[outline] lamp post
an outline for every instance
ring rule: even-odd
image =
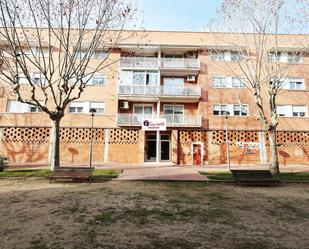
[[[224,113],[226,133],[226,150],[227,164],[227,168],[230,172],[230,155],[229,146],[228,131],[228,119],[229,113],[230,112],[226,111]]]
[[[96,109],[92,108],[89,111],[90,114],[91,112],[91,123],[90,138],[90,150],[89,163],[89,167],[92,168],[92,155],[93,139],[93,130],[94,116],[96,112]]]

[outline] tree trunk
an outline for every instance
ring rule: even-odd
[[[56,120],[52,120],[52,127],[50,137],[51,155],[50,159],[51,169],[53,171],[58,168],[60,167],[60,120],[62,119],[54,119]]]
[[[277,151],[276,130],[273,130],[273,129],[269,131],[269,135],[270,153],[270,170],[272,174],[273,175],[277,175],[280,173],[279,168],[278,153]]]

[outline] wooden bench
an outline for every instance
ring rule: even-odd
[[[61,168],[54,170],[54,172],[49,176],[49,180],[50,182],[61,181],[82,182],[89,181],[91,176],[92,176],[93,170],[94,169],[86,168]]]
[[[237,183],[241,185],[260,186],[267,186],[276,184],[280,181],[274,178],[269,170],[231,170],[233,177]]]

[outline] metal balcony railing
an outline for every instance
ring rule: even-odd
[[[137,97],[137,96],[150,97],[197,97],[197,98],[201,97],[201,88],[198,86],[171,86],[143,85],[136,85],[132,84],[134,85],[119,85],[118,94],[119,95]]]
[[[189,114],[191,115],[179,114],[163,114],[162,113],[161,118],[165,118],[167,122],[167,126],[173,126],[178,127],[176,126],[189,127],[200,127],[202,124],[202,120],[200,115],[195,115]]]
[[[120,63],[120,67],[131,68],[158,68],[158,58],[154,57],[121,57]]]
[[[200,63],[199,59],[195,58],[162,58],[161,61],[161,67],[164,68],[171,68],[178,69],[176,68],[185,69],[199,69],[200,67]]]
[[[163,114],[159,117],[167,119],[167,126],[172,127],[200,127],[202,124],[202,119],[200,115],[195,115],[189,114],[191,115],[179,114]],[[117,122],[119,126],[141,126],[144,119],[157,117],[156,116],[155,114],[148,114],[150,115],[142,114],[122,113],[118,113],[117,118]]]

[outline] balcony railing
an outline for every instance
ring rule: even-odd
[[[131,68],[158,68],[158,58],[154,57],[122,57],[120,61],[120,67]]]
[[[201,97],[201,88],[198,86],[171,86],[143,85],[136,85],[132,84],[134,85],[119,85],[119,88],[118,95],[131,96],[155,97],[197,97]]]
[[[198,69],[200,68],[200,64],[199,59],[195,58],[162,58],[161,61],[161,67],[164,68],[168,68],[178,69],[176,68],[185,69]]]
[[[163,114],[159,117],[164,118],[166,118],[167,122],[167,126],[171,127],[200,127],[202,124],[202,120],[200,115],[195,115],[175,114]],[[151,118],[155,117],[157,115],[153,114],[146,115],[141,114],[123,113],[118,113],[117,122],[119,126],[141,126],[144,119]]]
[[[165,118],[167,122],[167,126],[176,126],[193,127],[200,127],[202,124],[202,120],[200,115],[193,115],[175,114],[165,114],[161,115],[161,118]]]

